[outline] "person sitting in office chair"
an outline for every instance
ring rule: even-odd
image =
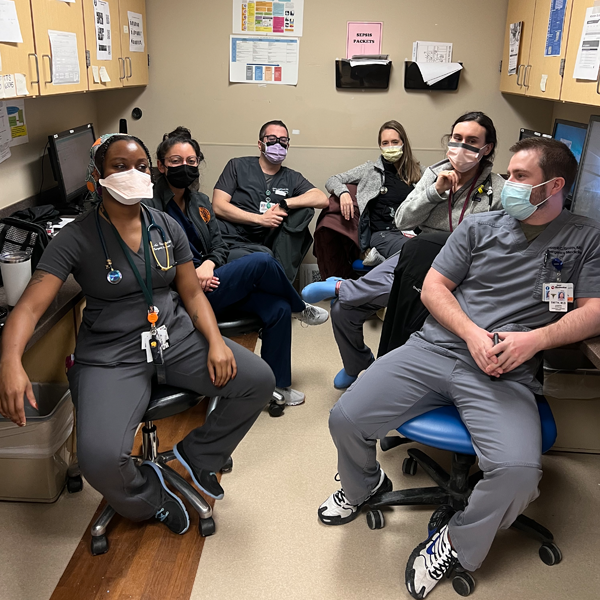
[[[191,521],[183,502],[168,487],[157,465],[147,460],[140,466],[130,457],[136,431],[148,407],[153,381],[191,390],[206,396],[220,396],[220,402],[201,427],[195,429],[173,447],[175,455],[200,490],[216,500],[224,496],[216,475],[272,397],[275,381],[270,367],[252,352],[221,336],[212,310],[195,273],[189,243],[177,222],[162,212],[139,204],[152,196],[150,155],[144,144],[134,136],[111,134],[100,137],[92,147],[88,181],[98,202],[96,207],[66,225],[47,247],[28,286],[5,324],[0,365],[0,414],[25,427],[24,396],[37,408],[31,385],[20,359],[39,319],[43,315],[71,272],[82,289],[86,302],[75,351],[75,364],[67,373],[77,415],[78,462],[85,478],[119,514],[136,522],[155,518],[176,534],[185,534]]]
[[[447,404],[454,404],[468,430],[484,476],[475,486],[466,508],[453,514],[450,509],[445,520],[409,556],[405,576],[408,592],[420,600],[456,565],[472,572],[483,563],[498,529],[507,529],[537,496],[541,475],[541,428],[535,395],[543,392],[536,377],[542,350],[573,343],[600,334],[600,222],[572,214],[563,208],[564,197],[574,179],[578,163],[568,147],[554,139],[532,138],[515,143],[508,171],[510,177],[502,191],[502,211],[472,215],[458,226],[434,261],[423,285],[422,301],[431,313],[421,330],[411,336],[407,343],[377,360],[340,399],[331,412],[329,425],[338,453],[338,469],[342,487],[318,508],[319,519],[328,526],[352,522],[374,494],[392,490],[392,485],[376,460],[376,441],[411,418]],[[545,282],[558,282],[574,292],[575,305],[549,301],[544,294]],[[494,347],[494,333],[501,341]]]
[[[291,388],[291,316],[308,325],[318,325],[327,321],[329,316],[326,310],[305,303],[287,279],[281,266],[271,255],[264,253],[249,254],[227,263],[229,250],[222,237],[208,196],[188,189],[199,177],[199,165],[204,158],[198,143],[191,135],[189,129],[179,127],[165,136],[157,149],[157,164],[160,175],[154,186],[153,199],[147,201],[148,205],[164,211],[176,220],[186,233],[198,279],[218,319],[231,306],[244,312],[258,315],[264,326],[262,336],[261,356],[273,370],[276,380],[276,390],[284,399],[286,405],[299,405],[305,401],[305,394]],[[280,416],[273,406],[270,414]]]
[[[280,262],[289,280],[294,282],[298,269],[312,242],[308,226],[314,215],[314,208],[325,208],[328,203],[326,195],[303,177],[299,172],[282,166],[290,147],[289,131],[282,121],[275,120],[266,123],[260,128],[258,144],[260,156],[233,158],[227,164],[215,186],[212,201],[214,211],[218,219],[222,235],[230,250],[229,262],[250,253],[265,252],[272,255]]]
[[[501,207],[500,197],[504,179],[492,172],[494,155],[497,144],[496,130],[491,119],[482,112],[470,112],[459,117],[452,126],[448,141],[447,158],[427,168],[415,188],[400,205],[394,217],[397,231],[417,229],[424,232],[403,244],[402,252],[415,257],[415,271],[426,273],[435,255],[429,248],[424,253],[421,249],[425,245],[433,245],[438,250],[442,247],[450,233],[468,215],[497,209]],[[370,348],[364,344],[363,327],[365,321],[387,305],[394,280],[394,270],[399,263],[398,255],[393,255],[356,281],[332,277],[323,282],[316,282],[305,287],[301,295],[308,303],[336,297],[331,312],[333,330],[344,365],[334,380],[335,389],[345,389],[355,381],[361,371],[365,369],[375,360]],[[410,292],[420,294],[422,280],[410,284]]]

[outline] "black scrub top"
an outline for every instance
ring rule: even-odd
[[[120,283],[113,285],[107,281],[106,259],[96,225],[96,212],[93,208],[62,229],[47,247],[38,264],[36,269],[50,273],[65,281],[71,272],[86,296],[86,306],[84,310],[75,352],[76,362],[93,365],[110,366],[122,363],[138,363],[146,361],[146,352],[141,349],[141,333],[151,330],[147,319],[148,307],[142,291],[111,226],[103,217],[98,218],[113,267],[124,275]],[[176,268],[161,272],[151,252],[153,303],[159,309],[157,327],[167,325],[171,347],[180,342],[194,331],[194,327],[177,294],[169,287],[175,276]],[[148,209],[165,234],[171,264],[182,264],[193,260],[186,236],[180,226],[169,216],[159,210]],[[163,266],[168,263],[161,234],[153,227],[150,236],[157,258]],[[144,250],[141,243],[138,252],[130,254],[141,275],[145,278]],[[144,222],[149,223],[148,213],[144,210]]]
[[[384,160],[382,160],[384,168],[384,186],[387,190],[385,194],[381,194],[369,202],[370,229],[373,233],[388,230],[395,228],[394,217],[397,209],[410,193],[414,189],[414,185],[405,183],[398,175],[395,165]]]
[[[223,191],[231,196],[231,204],[247,212],[260,214],[260,202],[280,203],[280,200],[299,196],[316,187],[298,172],[283,166],[275,175],[265,175],[260,166],[258,157],[242,157],[229,160],[214,188]],[[269,229],[258,225],[244,225],[235,223],[235,227],[238,232],[252,241],[262,241]]]

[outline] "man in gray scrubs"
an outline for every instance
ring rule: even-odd
[[[373,495],[393,489],[376,459],[376,441],[406,421],[440,406],[454,403],[470,433],[484,476],[474,489],[466,509],[455,513],[411,553],[406,570],[406,585],[413,598],[423,598],[457,562],[466,570],[477,570],[487,554],[498,529],[508,528],[538,494],[538,483],[541,477],[541,428],[534,394],[542,391],[536,376],[542,350],[576,342],[600,333],[600,223],[563,210],[563,196],[570,188],[578,166],[567,146],[555,140],[532,138],[515,143],[508,171],[510,177],[502,193],[503,210],[469,217],[456,229],[436,259],[423,285],[422,301],[431,313],[422,329],[404,345],[376,361],[340,399],[331,412],[329,426],[338,451],[338,468],[342,487],[319,507],[319,518],[324,524],[337,525],[352,521]],[[563,286],[571,301],[555,302],[546,288]],[[498,331],[500,342],[494,348],[493,333]]]

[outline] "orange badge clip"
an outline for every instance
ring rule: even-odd
[[[147,318],[149,322],[153,324],[157,322],[158,320],[158,314],[155,312],[153,311],[148,313],[148,317]]]

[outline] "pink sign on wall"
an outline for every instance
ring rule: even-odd
[[[372,54],[381,54],[381,46],[383,22],[347,22],[347,54],[346,58],[350,58],[355,55]]]

